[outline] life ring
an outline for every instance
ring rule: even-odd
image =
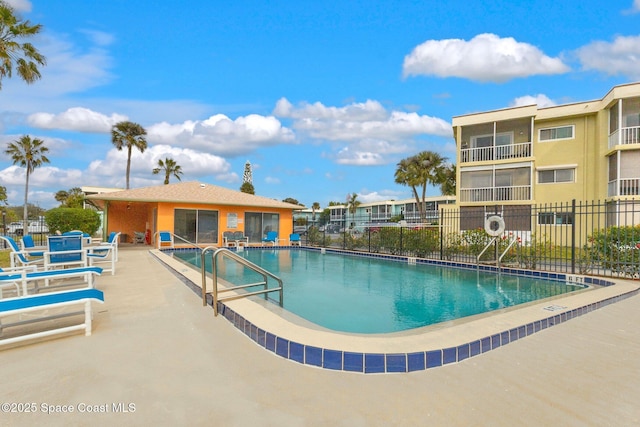
[[[505,228],[505,223],[502,217],[497,215],[489,216],[485,221],[485,230],[490,236],[495,237],[500,235],[504,232]]]

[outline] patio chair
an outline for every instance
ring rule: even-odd
[[[249,237],[244,235],[244,231],[237,231],[233,234],[233,238],[235,241],[237,246],[247,246],[249,243]]]
[[[143,232],[134,231],[134,244],[145,244],[145,233]]]
[[[0,239],[4,240],[12,251],[10,254],[10,264],[12,268],[31,265],[44,264],[44,257],[33,257],[27,252],[21,251],[18,245],[14,239],[8,236],[0,236]]]
[[[83,247],[83,235],[74,234],[76,235],[48,236],[48,250],[44,254],[44,269],[47,270],[58,267],[65,267],[72,265],[86,267],[87,263],[86,251]]]
[[[91,244],[91,236],[87,233],[82,232],[84,231],[78,230],[73,230],[66,232],[62,233],[63,236],[81,236],[82,238],[82,243],[87,245]]]
[[[160,249],[164,246],[165,247],[173,248],[174,247],[174,243],[173,234],[169,231],[160,231],[156,233],[158,237],[156,241],[159,249]]]
[[[42,257],[45,250],[46,250],[46,246],[36,246],[33,239],[32,235],[26,235],[21,238],[21,247],[22,251],[26,252],[30,255],[28,256]]]
[[[268,243],[272,243],[274,247],[275,246],[276,246],[278,242],[278,232],[276,231],[270,231],[265,235],[267,236],[262,239],[262,244],[263,246]]]
[[[110,268],[105,268],[104,271],[110,271],[113,276],[115,273],[115,265],[118,260],[118,247],[120,232],[111,232],[107,242],[97,246],[89,247],[87,251],[87,256],[90,266],[99,263],[110,263]]]
[[[223,246],[226,247],[237,247],[237,243],[235,239],[235,233],[231,231],[224,231],[223,234]]]
[[[297,233],[291,233],[289,237],[289,241],[291,246],[301,246],[301,242],[300,235]]]

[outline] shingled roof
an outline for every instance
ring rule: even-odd
[[[238,206],[246,206],[291,209],[304,209],[301,206],[272,199],[265,197],[253,195],[209,184],[193,181],[147,187],[90,195],[86,198],[92,200],[115,201],[140,202],[160,202],[206,204]]]

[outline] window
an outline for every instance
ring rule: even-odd
[[[570,212],[542,212],[538,214],[538,225],[569,225],[573,224],[573,214]]]
[[[553,183],[574,182],[574,168],[567,168],[565,169],[560,169],[538,170],[538,183]]]
[[[540,129],[539,132],[539,141],[559,140],[564,139],[570,139],[574,138],[574,125],[565,126],[552,128]]]

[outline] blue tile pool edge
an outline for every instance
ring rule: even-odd
[[[633,291],[550,316],[530,323],[453,347],[405,353],[364,353],[312,346],[279,337],[253,324],[227,306],[220,302],[218,304],[219,313],[239,330],[261,347],[283,358],[302,364],[325,369],[368,374],[373,373],[400,373],[420,371],[455,363],[477,356],[533,334],[640,293],[640,288]]]
[[[632,291],[556,314],[516,327],[452,347],[405,353],[364,353],[312,346],[289,340],[271,333],[247,320],[222,302],[218,302],[218,313],[259,346],[285,359],[302,364],[325,369],[368,374],[377,373],[401,373],[421,371],[463,361],[469,358],[474,357],[582,315],[639,294],[640,288]],[[200,296],[201,288],[156,256],[159,261],[192,290]],[[615,285],[615,282],[600,278],[583,277],[584,283],[605,286]],[[565,280],[565,274],[547,273],[561,280]],[[212,305],[212,297],[207,294],[207,305]]]

